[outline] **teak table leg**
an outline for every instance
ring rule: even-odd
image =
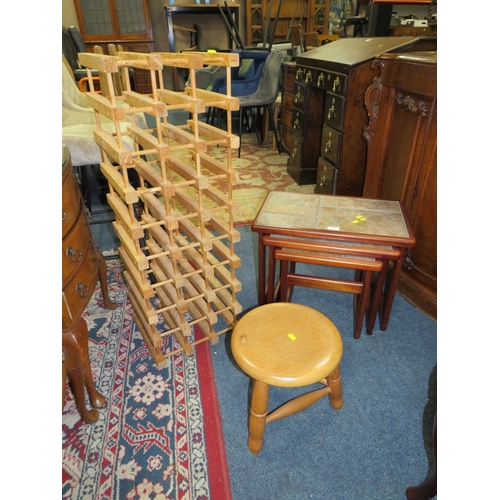
[[[366,329],[368,335],[371,335],[373,332],[379,307],[383,304],[383,295],[384,285],[387,277],[388,267],[389,266],[388,261],[384,261],[383,267],[377,278],[374,292],[371,301],[369,308],[367,321],[367,325]]]
[[[385,299],[381,303],[380,330],[385,331],[388,325],[389,318],[393,303],[396,292],[398,281],[401,271],[404,257],[402,252],[400,257],[394,264],[390,278],[386,295]]]
[[[264,235],[261,233],[259,233],[258,238],[258,304],[262,306],[265,302],[265,298],[266,288],[265,281],[266,277],[265,275],[266,253],[266,249],[263,243],[263,239]]]
[[[249,422],[249,427],[248,448],[252,454],[258,454],[262,449],[264,442],[263,438],[265,430],[269,396],[269,386],[263,382],[256,380],[254,380]]]
[[[99,413],[94,410],[88,411],[85,405],[85,387],[88,393],[90,402],[93,408],[102,408],[106,403],[106,398],[96,390],[93,380],[88,352],[88,331],[86,323],[83,318],[79,318],[71,331],[62,334],[62,341],[67,373],[78,410],[83,420],[87,423],[93,423],[98,419]]]

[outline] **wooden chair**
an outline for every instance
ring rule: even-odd
[[[299,24],[290,27],[291,40],[292,46],[292,53],[294,58],[303,53],[305,50],[304,42],[302,32],[302,26]]]
[[[344,242],[313,241],[302,239],[266,236],[262,239],[264,244],[271,247],[269,258],[267,293],[267,302],[272,302],[276,300],[287,301],[291,300],[293,285],[343,292],[353,293],[354,311],[354,337],[359,339],[365,315],[367,334],[372,334],[378,309],[381,305],[385,280],[389,267],[389,261],[400,259],[400,252],[389,247],[377,247],[366,245],[350,245]],[[296,273],[296,263],[317,265],[347,269],[351,269],[355,271],[354,279],[348,280]],[[279,281],[276,282],[275,275],[276,261],[281,261]],[[370,290],[375,272],[377,276],[377,281],[372,294]]]
[[[312,32],[310,33],[306,33],[304,34],[304,38],[305,46],[306,50],[310,50],[312,49],[320,46],[319,36],[317,32]]]
[[[243,316],[234,329],[231,339],[232,352],[237,363],[242,370],[253,379],[253,388],[249,421],[248,448],[253,455],[259,453],[263,446],[265,429],[267,424],[301,411],[328,394],[332,408],[340,410],[343,404],[340,362],[343,351],[342,338],[337,328],[326,316],[311,308],[300,304],[282,303],[273,303],[258,307]],[[304,387],[318,382],[326,386],[294,398],[268,414],[269,385],[281,387]]]

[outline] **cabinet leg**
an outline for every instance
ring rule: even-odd
[[[90,402],[93,408],[102,408],[106,403],[105,397],[99,393],[96,389],[93,381],[88,352],[88,331],[85,319],[81,318],[77,321],[73,330],[62,334],[62,342],[65,359],[66,371],[78,410],[83,420],[87,423],[92,423],[96,421],[99,415],[96,410],[88,411],[85,405],[85,387],[87,390]]]
[[[101,252],[96,248],[96,252],[98,260],[98,274],[105,306],[107,309],[112,310],[116,308],[118,304],[110,300],[109,294],[107,278],[107,268],[105,260]]]

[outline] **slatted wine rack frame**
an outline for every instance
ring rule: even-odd
[[[80,63],[87,68],[100,70],[101,88],[108,89],[106,96],[95,92],[92,85],[88,99],[95,111],[97,124],[94,137],[102,152],[103,160],[100,166],[109,184],[108,201],[116,217],[113,225],[121,243],[119,252],[125,266],[124,276],[134,310],[134,319],[158,366],[165,367],[169,356],[182,350],[189,355],[194,352],[194,345],[202,341],[218,342],[219,335],[233,328],[241,306],[235,298],[242,286],[235,276],[235,270],[241,263],[233,248],[241,235],[234,229],[233,216],[237,208],[233,200],[231,187],[237,177],[232,168],[232,151],[238,148],[239,138],[231,133],[231,112],[239,109],[239,99],[230,96],[196,89],[196,70],[207,64],[224,65],[230,82],[230,68],[239,64],[238,54],[166,53],[145,54],[122,52],[114,56],[87,53],[79,55]],[[163,88],[162,70],[164,66],[189,69],[191,85],[182,92],[174,92]],[[152,94],[143,95],[130,90],[127,66],[150,71],[153,90]],[[227,131],[208,125],[197,118],[209,106],[227,110]],[[169,110],[182,109],[190,112],[190,118],[185,126],[174,126],[166,121]],[[135,126],[134,114],[139,112],[151,115],[157,124],[154,128],[144,131]],[[227,153],[225,161],[214,159],[209,152],[216,146],[225,146]],[[103,116],[115,122],[116,133],[110,134],[100,128]],[[204,334],[201,339],[189,343],[188,338],[195,323]],[[114,91],[113,82],[119,74],[124,89],[120,96]],[[173,343],[163,342],[168,335],[174,335],[182,348],[164,347]],[[131,126],[126,133],[120,132],[120,122],[130,116]],[[133,152],[126,149],[124,141],[125,134],[133,140]]]

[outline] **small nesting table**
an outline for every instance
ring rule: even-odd
[[[260,305],[272,301],[271,293],[266,293],[266,268],[269,267],[267,274],[268,283],[274,282],[275,274],[275,265],[268,266],[267,250],[264,238],[271,235],[316,241],[330,240],[351,245],[389,247],[399,250],[399,258],[391,260],[391,271],[386,274],[383,294],[379,304],[374,305],[379,312],[380,330],[386,330],[400,274],[407,249],[413,247],[416,241],[404,207],[399,201],[383,200],[344,196],[312,194],[303,194],[287,192],[269,192],[251,227],[252,231],[257,232],[259,237],[258,254],[258,301]]]
[[[308,407],[324,396],[329,395],[330,405],[336,409],[342,409],[343,403],[340,364],[343,351],[342,338],[336,326],[325,316],[312,308],[299,304],[281,302],[260,306],[245,314],[234,329],[231,339],[232,352],[236,361],[242,370],[253,379],[253,388],[249,421],[248,446],[252,454],[260,453],[264,442],[263,438],[266,426],[270,422],[292,415]],[[302,387],[320,382],[324,387],[296,397],[268,414],[269,386],[288,387]]]

